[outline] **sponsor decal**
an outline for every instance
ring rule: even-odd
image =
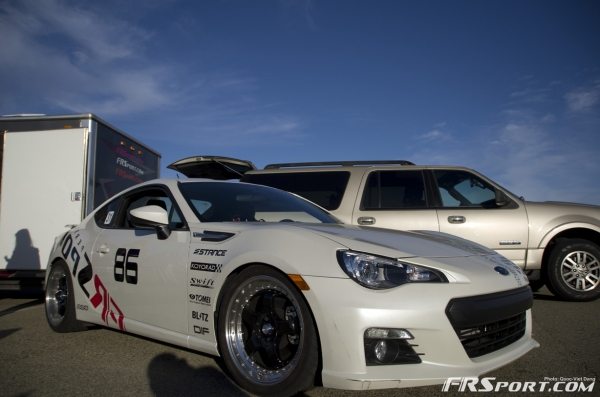
[[[192,311],[192,319],[199,320],[204,322],[208,322],[208,314],[203,312]]]
[[[582,393],[587,392],[592,393],[595,386],[595,377],[544,377],[544,381],[533,381],[529,382],[523,381],[508,382],[504,381],[496,381],[496,377],[486,377],[482,378],[472,377],[451,377],[446,380],[442,387],[442,392],[456,391],[461,392],[507,392],[522,393],[526,392],[535,393],[551,392],[560,393],[564,392],[571,393]]]
[[[205,335],[210,333],[210,331],[208,327],[203,327],[194,325],[194,331],[196,334]]]
[[[206,263],[192,262],[190,266],[191,271],[192,270],[203,271],[216,273],[220,273],[222,269],[222,264],[212,264]]]
[[[211,289],[214,288],[214,280],[209,278],[194,278],[194,277],[190,279],[190,287],[198,287]]]
[[[217,257],[226,256],[227,250],[204,249],[195,249],[194,251],[194,255],[205,256],[210,256]]]
[[[101,306],[101,316],[102,320],[107,326],[111,326],[111,320],[114,327],[118,327],[121,331],[125,331],[124,320],[124,314],[116,303],[109,294],[106,288],[99,277],[95,274],[94,279],[94,285],[96,290],[96,294],[90,298],[90,302],[95,309]]]
[[[189,298],[191,303],[197,303],[205,305],[210,305],[211,303],[211,297],[209,296],[198,294],[189,294]]]
[[[109,211],[107,214],[106,219],[105,217],[104,225],[109,225],[112,220],[114,215],[114,211]]]
[[[124,321],[125,317],[123,312],[114,300],[109,294],[100,277],[93,272],[92,264],[85,250],[79,231],[73,233],[69,233],[62,242],[61,253],[67,263],[72,263],[72,275],[76,278],[79,285],[94,309],[99,309],[101,313],[101,320],[108,326],[116,327],[122,331],[125,331]],[[94,295],[90,297],[90,293],[84,285],[93,280]],[[77,310],[85,311],[89,310],[89,306],[85,304],[76,304]],[[81,262],[84,262],[83,267],[80,267]]]
[[[116,164],[126,169],[130,170],[139,175],[142,176],[144,175],[144,170],[132,163],[127,160],[122,158],[123,157],[117,157],[116,162]]]

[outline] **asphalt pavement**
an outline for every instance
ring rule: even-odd
[[[93,327],[86,331],[68,334],[57,334],[47,326],[41,297],[0,294],[0,397],[68,396],[247,396],[230,381],[214,358],[203,354],[101,327]],[[600,301],[579,303],[559,301],[543,288],[535,297],[533,312],[533,337],[542,345],[514,363],[486,375],[493,387],[500,387],[499,392],[485,393],[496,396],[535,395],[600,395]],[[442,386],[357,392],[343,391],[318,387],[306,392],[307,396],[352,396],[361,397],[390,396],[452,396],[479,395],[483,393],[459,392],[459,384],[453,384],[449,392],[442,392]],[[556,387],[564,392],[540,392],[541,387]],[[526,393],[508,391],[524,388],[524,382],[529,382]],[[569,392],[579,383],[583,384],[583,390]],[[589,386],[595,381],[592,392]],[[478,390],[485,387],[479,383]]]

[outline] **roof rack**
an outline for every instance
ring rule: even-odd
[[[342,161],[320,162],[309,162],[287,163],[268,164],[263,168],[266,169],[293,168],[300,167],[308,167],[331,166],[337,166],[341,167],[346,166],[356,166],[379,165],[416,165],[410,161],[402,160],[376,160],[374,161]]]

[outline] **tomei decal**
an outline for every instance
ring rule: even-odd
[[[189,269],[194,270],[200,271],[213,272],[220,273],[222,268],[222,264],[214,264],[204,263],[192,262]]]
[[[79,285],[94,309],[100,308],[102,321],[110,327],[112,319],[112,326],[117,327],[124,332],[124,321],[125,316],[123,312],[109,294],[99,276],[94,274],[91,262],[82,243],[79,232],[74,233],[70,233],[63,239],[61,247],[61,254],[67,263],[72,263],[72,273],[77,279]],[[94,295],[90,297],[90,293],[84,285],[93,280]],[[89,306],[85,304],[77,304],[76,309],[82,311],[89,311]],[[82,257],[84,264],[82,268],[79,267]],[[136,268],[135,280],[137,281],[137,263]]]
[[[195,303],[197,303],[205,305],[210,305],[211,303],[211,297],[209,296],[198,294],[189,294],[190,302]]]
[[[214,281],[213,279],[205,278],[191,278],[190,281],[190,287],[196,287],[207,288],[211,289],[214,288]]]
[[[194,255],[205,256],[215,256],[219,257],[221,256],[225,256],[227,252],[227,250],[223,250],[205,249],[195,249],[194,251]]]

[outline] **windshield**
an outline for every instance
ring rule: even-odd
[[[263,186],[241,183],[213,182],[191,182],[179,184],[179,189],[201,222],[296,222],[319,223],[339,223],[336,218],[320,208],[309,202],[286,192]]]

